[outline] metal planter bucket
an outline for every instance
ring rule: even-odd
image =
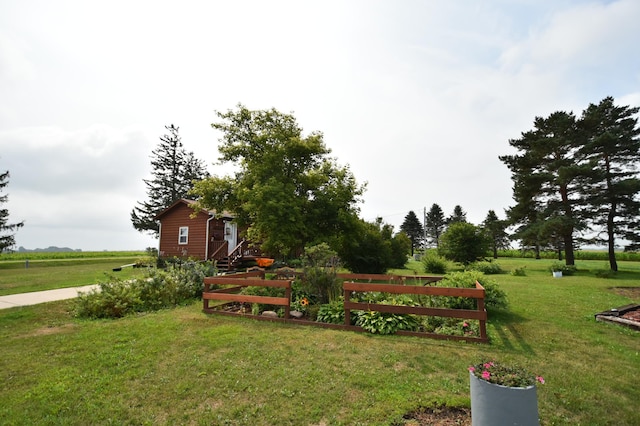
[[[508,387],[491,383],[480,379],[470,372],[471,411],[472,421],[472,426],[521,425],[539,426],[539,421],[536,386],[534,385],[525,388],[517,387]]]

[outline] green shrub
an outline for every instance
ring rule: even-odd
[[[113,277],[99,284],[99,289],[80,295],[75,299],[74,312],[77,317],[90,318],[118,318],[135,312],[152,311],[180,305],[202,296],[204,277],[216,274],[211,264],[205,264],[189,261],[174,265],[165,271],[150,268],[146,277],[124,281]]]
[[[272,287],[252,286],[248,286],[250,287],[245,287],[241,290],[241,294],[246,295],[269,297],[285,297],[285,289],[280,287]],[[256,306],[252,306],[252,311],[262,312],[266,310],[276,310],[282,307],[280,305],[260,304],[255,303]]]
[[[327,304],[320,305],[317,312],[316,321],[318,322],[336,324],[344,324],[345,320],[344,309],[344,301],[341,299],[332,301]]]
[[[375,334],[393,334],[400,330],[406,330],[415,331],[420,328],[420,322],[414,315],[405,315],[389,313],[384,313],[376,311],[362,311],[357,317],[356,325],[360,326],[365,330]]]
[[[421,261],[424,267],[425,272],[429,273],[440,274],[445,274],[449,266],[449,262],[443,257],[438,255],[433,251],[429,251],[422,257]]]
[[[356,319],[356,324],[365,330],[375,334],[392,334],[400,330],[405,330],[416,331],[420,329],[421,322],[418,316],[407,314],[397,314],[374,311],[355,311]],[[382,293],[363,293],[363,300],[372,303],[386,304],[404,306],[415,306],[419,305],[409,296],[405,295],[390,295]]]
[[[513,276],[526,276],[526,270],[525,272],[526,267],[524,266],[520,266],[522,267],[517,267],[513,269],[510,273]]]
[[[508,305],[506,294],[498,285],[494,280],[488,278],[482,273],[478,271],[467,271],[463,272],[455,272],[445,275],[442,280],[438,281],[435,285],[439,287],[470,288],[475,288],[476,280],[485,288],[485,304],[486,308],[501,309],[506,309]],[[476,309],[476,300],[471,298],[443,296],[427,296],[423,302],[424,306],[443,307],[454,309]]]
[[[496,262],[480,261],[472,263],[465,268],[468,270],[473,270],[481,272],[487,275],[494,274],[501,274],[505,272],[500,265]]]
[[[549,271],[553,272],[556,271],[561,271],[564,276],[569,276],[574,275],[578,268],[574,265],[566,265],[564,262],[556,261],[552,263],[553,264],[549,267]]]
[[[309,295],[314,302],[322,304],[327,303],[338,298],[342,294],[341,281],[338,279],[336,270],[338,265],[338,260],[336,252],[330,249],[326,243],[322,243],[314,246],[305,247],[305,251],[303,259],[304,269],[304,276],[302,280],[302,291]]]

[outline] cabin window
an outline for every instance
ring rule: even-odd
[[[188,232],[189,228],[187,227],[180,227],[179,230],[179,244],[188,244]]]

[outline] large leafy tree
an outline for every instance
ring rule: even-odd
[[[494,210],[489,210],[488,214],[483,222],[482,227],[490,242],[490,247],[493,253],[494,260],[498,258],[498,250],[508,248],[509,246],[510,239],[506,229],[508,225],[506,221],[499,219]]]
[[[446,227],[446,220],[442,208],[438,204],[434,203],[426,214],[425,223],[425,233],[430,243],[438,247],[440,238]]]
[[[578,136],[576,120],[574,114],[563,112],[554,112],[548,118],[535,117],[533,130],[523,133],[520,138],[510,140],[509,144],[518,150],[518,154],[499,157],[511,170],[514,183],[514,199],[520,204],[512,211],[511,220],[519,221],[522,226],[520,232],[530,236],[535,235],[537,242],[552,240],[554,236],[559,236],[566,255],[566,263],[572,266],[575,262],[574,248],[576,243],[574,233],[585,229],[585,222],[581,215],[580,203],[581,177],[585,172],[576,157],[578,144]]]
[[[466,265],[484,257],[489,247],[489,240],[481,228],[466,222],[458,222],[450,225],[441,237],[440,244],[438,251],[441,255],[450,260],[461,263]]]
[[[188,192],[193,188],[194,182],[209,176],[202,161],[196,158],[193,152],[189,152],[184,149],[179,134],[179,128],[173,125],[165,126],[168,133],[160,137],[160,142],[151,155],[152,178],[144,180],[147,190],[148,199],[142,202],[138,202],[131,212],[131,220],[134,228],[141,232],[148,232],[158,237],[159,225],[154,219],[159,213],[181,198],[194,199]]]
[[[640,164],[640,130],[637,126],[637,114],[640,109],[627,106],[615,106],[613,97],[607,97],[598,104],[590,104],[583,113],[580,122],[584,143],[580,149],[581,155],[588,166],[587,181],[585,188],[585,201],[589,218],[598,232],[596,243],[607,244],[610,270],[618,271],[615,250],[617,237],[621,237],[631,242],[632,246],[640,241],[640,201],[637,196],[640,192],[640,180],[638,176],[638,164]]]
[[[15,231],[24,225],[24,222],[9,224],[9,211],[5,208],[0,208],[0,253],[8,250],[15,245]],[[10,176],[9,171],[0,174],[0,190],[3,190],[8,185]],[[8,194],[2,194],[0,197],[0,206],[8,201]]]
[[[358,213],[357,204],[365,186],[358,185],[353,175],[347,167],[338,166],[324,143],[322,133],[314,132],[304,137],[294,115],[282,113],[276,110],[251,110],[239,104],[236,109],[217,113],[220,121],[211,125],[222,133],[219,149],[221,162],[235,164],[237,171],[234,176],[215,176],[197,183],[192,193],[198,197],[200,206],[220,211],[226,210],[234,212],[239,226],[247,228],[246,235],[249,240],[260,244],[263,251],[277,257],[298,256],[306,245],[328,242],[335,248],[341,234],[355,229],[354,220]]]
[[[409,211],[399,229],[404,232],[411,242],[411,255],[415,254],[414,253],[414,249],[420,247],[422,243],[424,236],[424,229],[420,221],[414,211]]]
[[[355,273],[384,273],[390,268],[403,268],[406,263],[411,244],[409,239],[402,231],[393,236],[393,226],[383,223],[382,218],[377,218],[375,222],[368,222],[355,217],[351,229],[340,237],[341,241],[340,248],[338,252],[340,258],[343,262],[345,267]]]

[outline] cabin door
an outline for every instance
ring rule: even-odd
[[[228,255],[234,250],[238,243],[237,238],[237,224],[233,222],[225,222],[224,229],[224,238],[228,243]]]

